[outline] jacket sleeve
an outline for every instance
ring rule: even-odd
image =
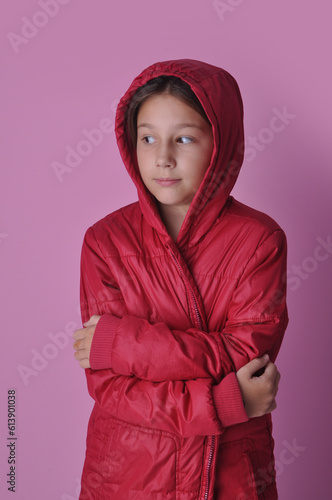
[[[218,385],[214,386],[211,379],[201,379],[182,381],[151,382],[133,377],[120,376],[115,374],[110,370],[101,370],[95,371],[87,368],[86,372],[89,394],[101,408],[111,416],[132,424],[173,433],[182,437],[222,434],[225,427],[249,421],[240,396],[238,396],[239,389],[235,379],[235,374],[230,374]],[[213,387],[219,387],[220,391],[221,404],[214,402]],[[234,393],[229,390],[233,385]]]
[[[274,232],[260,244],[247,264],[240,280],[234,292],[229,307],[227,320],[221,335],[221,339],[225,352],[233,362],[236,371],[248,361],[265,353],[269,354],[271,360],[274,361],[279,351],[288,322],[288,316],[286,302],[286,267],[287,245],[284,232],[279,229]]]
[[[86,373],[89,393],[99,406],[111,415],[129,422],[151,428],[156,428],[183,436],[218,434],[222,432],[224,427],[237,424],[248,420],[235,374],[231,374],[215,386],[211,377],[199,378],[195,380],[170,380],[155,382],[141,379],[135,376],[119,375],[111,369],[103,369],[99,370],[87,369]],[[101,255],[92,231],[88,230],[83,245],[81,263],[81,307],[83,323],[94,314],[103,314],[108,311],[119,316],[126,313],[117,285],[110,275],[110,269]],[[219,398],[215,403],[213,397],[213,387],[218,387]]]
[[[282,230],[277,230],[264,239],[247,263],[235,289],[229,305],[226,324],[221,332],[205,332],[192,328],[184,332],[170,329],[165,323],[151,324],[145,319],[125,315],[119,318],[111,314],[105,314],[98,323],[92,345],[90,363],[93,369],[111,368],[115,373],[128,376],[133,375],[139,378],[155,382],[173,380],[192,380],[198,378],[213,378],[217,383],[227,374],[238,369],[252,359],[268,353],[273,361],[279,350],[288,320],[285,300],[286,288],[284,277],[286,273],[286,240]]]

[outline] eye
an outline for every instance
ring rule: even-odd
[[[182,136],[180,137],[176,140],[182,144],[190,144],[192,141],[193,143],[193,139],[189,137],[185,136]]]
[[[148,144],[153,144],[155,141],[153,137],[151,136],[144,136],[142,139],[143,143]]]

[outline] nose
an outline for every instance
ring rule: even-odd
[[[160,145],[157,151],[156,160],[156,165],[157,167],[166,168],[174,168],[176,164],[176,162],[172,148],[169,144],[164,143]]]

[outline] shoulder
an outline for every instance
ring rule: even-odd
[[[262,212],[254,209],[238,201],[231,197],[223,217],[221,219],[220,235],[225,235],[221,246],[226,247],[230,257],[230,269],[229,274],[238,278],[245,275],[245,269],[248,274],[254,269],[260,269],[267,273],[276,273],[276,276],[284,273],[286,269],[287,253],[287,242],[285,234],[281,227],[273,218]]]
[[[107,215],[103,218],[92,225],[93,231],[97,234],[106,230],[109,229],[115,230],[118,227],[123,228],[123,224],[131,224],[137,219],[141,217],[141,211],[138,202],[134,202],[115,211]]]
[[[109,214],[89,227],[85,234],[84,242],[88,244],[93,240],[103,254],[118,254],[121,249],[127,246],[127,242],[137,240],[137,236],[135,233],[140,225],[140,222],[142,214],[138,202],[134,202]]]
[[[287,242],[285,234],[283,230],[275,220],[266,214],[248,206],[230,197],[229,203],[221,220],[220,234],[224,234],[226,239],[224,243],[231,248],[235,247],[238,255],[241,255],[244,261],[251,258],[257,251],[279,252],[286,253]]]
[[[228,217],[232,220],[232,224],[241,227],[251,228],[256,231],[265,233],[267,235],[271,234],[276,231],[283,231],[277,222],[271,217],[264,213],[246,205],[238,201],[233,198],[231,198],[229,206],[226,217]]]

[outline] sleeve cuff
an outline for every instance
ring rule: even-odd
[[[92,342],[89,361],[90,361],[90,365],[93,370],[108,369],[112,369],[112,353],[114,340],[120,319],[110,314],[103,314],[101,317],[96,327]]]
[[[221,423],[222,427],[227,427],[248,421],[249,419],[244,406],[240,389],[235,373],[232,372],[225,377],[218,385],[213,386],[212,390],[214,403],[218,417]]]

